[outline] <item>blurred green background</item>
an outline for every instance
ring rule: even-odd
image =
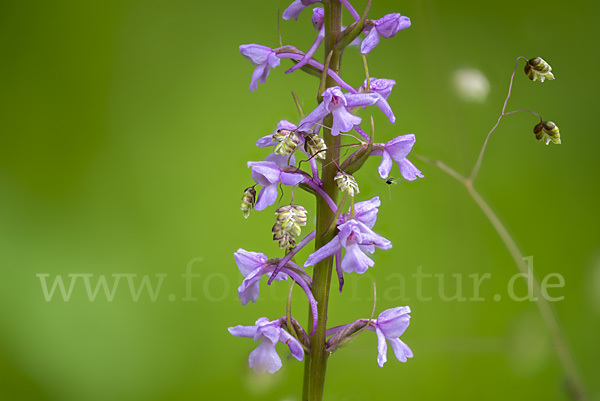
[[[231,254],[238,248],[279,256],[270,236],[274,208],[243,219],[239,209],[241,193],[251,182],[246,160],[262,160],[267,152],[254,146],[256,139],[271,132],[280,119],[298,120],[289,90],[297,91],[307,110],[315,106],[316,79],[299,72],[286,77],[284,61],[253,94],[248,91],[252,67],[238,52],[239,44],[256,43],[277,47],[277,10],[288,6],[287,0],[206,2],[194,0],[13,1],[0,1],[0,339],[0,400],[41,400],[82,401],[233,399],[299,400],[303,368],[280,344],[283,367],[276,375],[256,376],[247,368],[247,356],[256,343],[228,335],[227,327],[284,315],[287,285],[262,286],[259,302],[242,307],[235,291],[242,279]],[[592,400],[600,400],[600,323],[599,137],[595,124],[598,105],[597,1],[373,1],[372,18],[396,11],[411,17],[413,26],[379,45],[369,56],[371,75],[398,81],[389,100],[398,120],[393,126],[374,111],[379,141],[412,132],[418,136],[414,152],[443,160],[464,174],[474,163],[484,138],[499,116],[516,56],[543,56],[552,66],[557,80],[540,84],[526,79],[520,62],[508,109],[529,108],[560,125],[563,144],[544,146],[531,133],[536,118],[524,112],[504,119],[490,142],[476,186],[503,219],[526,255],[533,255],[536,276],[562,273],[566,286],[549,292],[565,299],[553,304]],[[332,326],[369,316],[372,306],[372,280],[377,280],[378,311],[407,303],[412,307],[412,324],[402,338],[416,355],[404,365],[390,356],[383,370],[376,365],[376,338],[370,331],[329,359],[326,400],[436,399],[491,400],[520,399],[568,400],[564,376],[535,304],[507,299],[507,283],[517,270],[502,242],[462,186],[438,169],[412,158],[426,178],[389,188],[377,175],[378,160],[371,160],[360,173],[361,201],[379,195],[383,202],[375,229],[394,243],[393,250],[375,252],[376,265],[365,276],[349,275],[344,293],[332,292],[330,320]],[[94,287],[99,275],[123,275],[111,302],[102,291],[90,302],[80,275],[67,302],[57,292],[47,303],[38,274],[47,274],[48,284],[61,274],[68,288],[70,274],[87,275]],[[427,280],[422,292],[433,300],[419,302],[412,277],[420,266],[424,273],[443,274],[446,294],[457,293],[453,274],[462,275],[464,296],[472,297],[471,274],[491,274],[480,290],[486,301],[443,302],[435,279]],[[482,104],[460,100],[451,80],[458,68],[478,68],[490,82],[489,96]],[[281,22],[283,41],[306,50],[315,36],[306,10],[297,22]],[[364,78],[357,49],[345,53],[343,76],[357,86]],[[146,290],[134,301],[127,280],[138,286],[145,274],[154,286],[164,278],[153,302]],[[305,323],[306,309],[301,291],[295,291],[295,315]],[[192,299],[187,301],[184,275],[188,264],[194,272]],[[405,294],[398,290],[398,273],[407,279]],[[313,214],[310,196],[297,195]],[[354,2],[360,11],[367,1]]]

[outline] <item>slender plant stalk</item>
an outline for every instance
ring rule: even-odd
[[[550,333],[553,344],[567,381],[571,395],[575,400],[582,401],[589,400],[581,377],[576,366],[572,353],[569,347],[557,316],[551,305],[541,293],[541,288],[537,278],[533,273],[533,296],[537,299],[535,303]],[[470,195],[492,225],[508,250],[514,262],[521,273],[528,275],[528,265],[523,254],[515,241],[501,220],[473,186],[472,178],[463,176],[450,167],[440,161],[416,155],[419,159],[436,166],[464,185]],[[475,174],[481,164],[480,160],[476,165]]]
[[[329,257],[318,263],[314,269],[312,288],[313,294],[318,304],[318,323],[314,334],[311,338],[311,354],[306,358],[303,391],[303,401],[322,401],[328,354],[326,350],[326,332],[328,301],[332,272],[333,257]],[[323,164],[322,175],[323,189],[336,203],[338,191],[334,178],[339,164],[339,154],[340,136],[332,136],[329,128],[324,128],[323,136],[327,147],[326,158]],[[342,8],[340,0],[331,0],[324,3],[325,49],[325,58],[329,55],[335,45],[337,36],[341,32]],[[321,196],[317,198],[316,213],[317,223],[316,232],[315,249],[319,249],[333,238],[334,232],[327,233],[334,217],[334,213]],[[333,51],[328,68],[339,74],[340,66],[340,55],[339,51]],[[333,118],[331,114],[324,119],[324,126],[330,128],[333,124]],[[338,85],[332,78],[328,77],[326,81],[326,88]]]

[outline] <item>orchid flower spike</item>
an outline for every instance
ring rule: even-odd
[[[380,19],[376,20],[370,20],[372,27],[366,38],[363,41],[361,45],[361,54],[367,54],[376,47],[380,40],[380,35],[385,38],[389,38],[393,36],[401,30],[410,27],[411,23],[409,18],[398,13],[386,15]]]
[[[248,59],[256,67],[252,75],[250,87],[250,91],[254,91],[257,87],[257,82],[265,83],[270,71],[270,68],[275,68],[280,65],[280,58],[278,58],[274,50],[265,46],[254,44],[249,44],[245,45],[241,45],[239,49],[242,55]]]
[[[238,337],[249,337],[260,342],[259,346],[249,354],[249,367],[254,369],[258,373],[263,373],[267,371],[272,374],[279,370],[282,366],[282,362],[277,352],[275,347],[278,342],[285,343],[290,349],[292,356],[302,362],[304,354],[302,346],[298,340],[297,340],[285,330],[281,326],[285,318],[282,318],[271,321],[266,317],[262,317],[257,320],[254,326],[237,326],[228,328],[229,333]]]

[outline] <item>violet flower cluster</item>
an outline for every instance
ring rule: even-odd
[[[378,196],[355,202],[361,191],[354,175],[368,157],[381,156],[378,172],[381,178],[387,179],[396,163],[400,176],[408,182],[424,176],[408,158],[415,143],[415,134],[407,134],[375,143],[372,121],[364,128],[365,119],[356,114],[364,109],[385,115],[390,124],[397,121],[388,100],[396,82],[391,79],[367,77],[363,82],[350,83],[313,57],[325,38],[323,7],[313,7],[312,24],[317,33],[315,41],[305,53],[290,45],[273,48],[257,44],[246,44],[239,47],[241,54],[255,66],[250,81],[250,91],[256,90],[259,83],[265,83],[271,70],[280,66],[282,60],[289,60],[294,63],[285,73],[301,70],[320,75],[322,85],[328,77],[337,84],[326,88],[320,94],[321,103],[294,122],[281,120],[272,133],[257,139],[256,146],[272,151],[263,160],[247,162],[254,184],[244,191],[241,208],[246,218],[252,210],[262,211],[270,207],[275,208],[276,219],[271,231],[274,240],[282,251],[282,256],[271,258],[262,253],[239,249],[233,256],[244,279],[237,291],[242,304],[257,301],[260,293],[260,281],[265,275],[269,284],[292,279],[305,293],[311,309],[313,331],[309,333],[291,316],[289,305],[286,316],[270,319],[262,316],[251,326],[236,326],[228,329],[233,336],[253,338],[259,344],[249,357],[249,366],[257,371],[274,373],[282,367],[281,359],[276,350],[276,345],[281,342],[287,345],[293,357],[299,360],[311,349],[311,337],[318,322],[317,303],[313,294],[312,281],[307,269],[327,258],[334,257],[339,289],[343,289],[344,275],[354,273],[362,274],[375,266],[374,256],[376,249],[385,250],[392,248],[392,242],[374,231],[381,201]],[[364,329],[375,332],[377,340],[377,362],[381,367],[387,361],[387,344],[391,345],[397,360],[404,362],[413,356],[411,349],[399,339],[409,325],[410,309],[407,305],[382,311],[377,318],[359,319],[346,325],[327,329],[327,349],[332,351]],[[371,53],[383,38],[389,38],[411,25],[410,18],[397,14],[390,14],[374,20],[361,17],[347,0],[343,4],[353,20],[339,41],[356,47],[355,57]],[[298,252],[315,241],[316,231],[304,232],[310,212],[294,202],[293,192],[300,189],[305,190],[326,202],[335,217],[330,223],[331,241],[310,253],[303,264],[295,261]],[[335,179],[343,200],[336,202],[324,189],[321,174],[328,150],[320,132],[328,115],[333,123],[328,128],[333,136],[346,135],[356,141],[348,146],[353,151],[343,160],[328,160],[338,168]],[[284,20],[296,20],[305,8],[315,5],[317,0],[295,0],[282,14]],[[287,203],[281,200],[291,193],[291,200]]]

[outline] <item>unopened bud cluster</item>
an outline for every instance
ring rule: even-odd
[[[293,248],[296,244],[296,239],[301,233],[301,227],[306,225],[307,220],[306,209],[299,205],[287,205],[279,208],[276,211],[277,220],[272,229],[273,236],[273,240],[279,243],[278,244],[279,248],[284,249]]]

